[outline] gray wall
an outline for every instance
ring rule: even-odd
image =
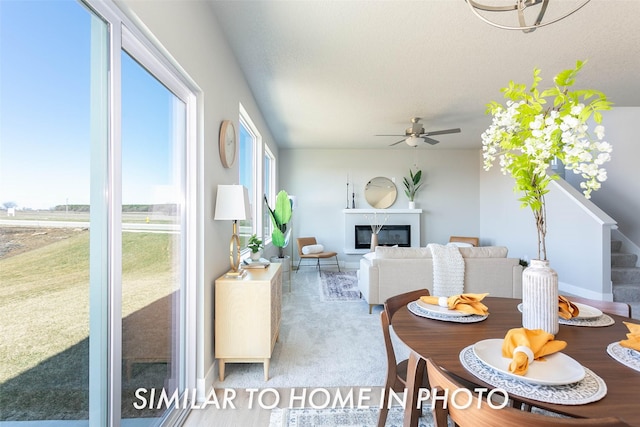
[[[363,193],[366,183],[373,177],[384,176],[395,180],[399,195],[391,208],[407,209],[408,205],[402,179],[415,164],[422,170],[424,183],[416,198],[416,207],[423,209],[421,228],[421,246],[431,242],[446,243],[450,235],[479,236],[479,187],[478,178],[480,171],[479,150],[454,150],[404,147],[392,149],[350,150],[297,150],[293,149],[281,150],[279,161],[280,184],[287,192],[297,196],[298,208],[294,211],[293,222],[294,237],[303,236],[314,236],[329,249],[339,252],[341,260],[357,264],[360,256],[341,253],[344,246],[344,217],[342,210],[347,206],[346,183],[348,173],[350,182],[349,192],[355,189],[356,208],[369,208]]]

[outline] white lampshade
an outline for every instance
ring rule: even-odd
[[[406,143],[410,146],[415,147],[419,144],[420,140],[420,138],[414,135],[412,135],[406,139]]]
[[[242,185],[218,185],[218,189],[217,193],[214,220],[242,220],[251,219],[251,212],[247,188]]]

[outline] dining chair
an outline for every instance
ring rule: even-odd
[[[393,316],[398,309],[423,296],[430,294],[428,289],[422,289],[394,296],[386,300],[384,304],[384,308],[381,314],[381,322],[387,357],[387,375],[384,390],[384,395],[387,399],[392,389],[395,392],[402,392],[408,389],[407,378],[407,370],[408,360],[397,361],[390,330],[390,323]],[[388,405],[383,404],[379,414],[378,427],[384,427],[388,413]],[[421,386],[428,387],[428,382],[426,376],[426,372],[423,368],[421,378]]]
[[[600,310],[605,313],[617,315],[630,318],[631,316],[631,310],[630,305],[622,302],[605,301],[589,299],[581,297],[575,296],[566,296],[571,302],[575,302],[591,306]]]
[[[456,390],[463,388],[451,375],[431,359],[426,359],[426,367],[432,390],[444,398],[434,399],[432,409],[435,427],[447,427],[449,418],[458,426],[462,427],[471,426],[475,427],[486,426],[516,427],[534,425],[538,427],[586,426],[615,427],[630,426],[617,417],[593,418],[570,418],[546,415],[538,413],[523,411],[509,407],[498,409],[491,406],[486,400],[477,398],[477,394],[461,393],[456,393]]]
[[[300,269],[301,263],[303,259],[315,259],[318,272],[320,271],[320,259],[335,258],[337,268],[340,272],[340,268],[336,252],[330,251],[325,251],[321,245],[318,245],[315,237],[301,237],[296,239],[298,248],[299,261],[296,272]],[[308,253],[303,249],[306,247],[314,247],[318,250]]]
[[[479,238],[477,237],[455,236],[450,236],[449,241],[451,243],[460,243],[469,244],[475,247],[479,246]]]

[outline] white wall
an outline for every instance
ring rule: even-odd
[[[597,192],[592,193],[592,201],[617,221],[620,232],[632,241],[636,246],[640,246],[640,138],[638,128],[640,121],[640,107],[615,107],[610,111],[603,112],[603,124],[606,130],[605,139],[613,145],[612,160],[605,165],[608,178]],[[573,185],[579,177],[567,170],[566,179]]]
[[[398,197],[392,208],[407,208],[408,203],[401,180],[415,164],[422,170],[424,184],[416,198],[417,207],[423,209],[421,228],[421,246],[431,242],[446,243],[450,235],[479,236],[479,150],[431,150],[427,148],[406,148],[392,149],[350,150],[297,150],[293,149],[281,150],[279,162],[280,183],[289,194],[297,195],[298,206],[293,216],[294,237],[303,236],[315,236],[326,248],[339,252],[339,260],[357,264],[360,255],[344,255],[344,217],[342,210],[347,206],[346,183],[348,173],[353,186],[349,186],[349,193],[355,188],[356,208],[368,208],[363,192],[366,184],[371,178],[382,176],[394,179],[398,190]]]
[[[199,344],[203,347],[197,365],[197,377],[200,382],[212,380],[214,361],[213,335],[214,280],[229,269],[228,243],[231,237],[232,226],[230,221],[213,221],[217,184],[237,184],[239,179],[237,161],[231,169],[222,168],[218,148],[218,135],[221,122],[226,119],[232,119],[238,126],[239,102],[243,105],[274,155],[278,155],[277,147],[274,142],[234,56],[220,29],[208,2],[202,1],[164,1],[158,2],[130,0],[122,0],[120,4],[138,17],[161,44],[202,90],[203,136],[203,186],[200,190],[203,194],[204,206],[200,207],[203,215],[202,282],[204,286],[199,296],[198,301],[203,328],[199,337]]]

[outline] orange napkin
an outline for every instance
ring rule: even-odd
[[[559,311],[559,316],[567,320],[579,316],[579,308],[567,298],[561,295],[559,295],[558,307]]]
[[[627,327],[630,332],[627,335],[627,339],[620,341],[620,345],[624,347],[640,351],[640,325],[627,322],[623,322]]]
[[[517,375],[522,375],[526,374],[529,364],[535,360],[543,360],[544,356],[552,354],[565,348],[567,344],[566,341],[554,340],[554,335],[546,332],[541,329],[514,328],[508,331],[504,339],[502,349],[502,356],[508,358],[513,358],[509,366],[509,371]]]
[[[461,311],[459,312],[481,315],[488,315],[488,307],[481,302],[489,293],[485,293],[483,294],[465,294],[455,295],[448,297],[426,296],[421,297],[420,300],[425,303],[429,304],[442,306],[452,310]]]

